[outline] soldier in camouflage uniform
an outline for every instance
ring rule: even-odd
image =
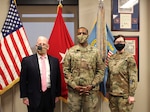
[[[138,73],[136,63],[134,57],[126,51],[124,50],[125,44],[125,39],[123,35],[119,35],[115,38],[114,42],[114,46],[115,46],[117,50],[116,54],[114,54],[110,57],[108,65],[109,71],[109,75],[107,83],[109,95],[109,101],[110,101],[109,105],[111,112],[130,112],[132,111],[135,100],[134,95],[135,95],[135,91],[137,87],[137,77]]]
[[[66,81],[68,86],[68,106],[69,112],[81,112],[82,109],[83,111],[84,112],[96,112],[96,106],[98,102],[98,97],[99,83],[103,80],[104,72],[104,64],[102,61],[102,57],[101,59],[100,54],[97,48],[88,44],[87,42],[88,36],[88,30],[84,27],[80,27],[78,30],[77,34],[77,38],[78,44],[69,49],[64,59],[63,68],[65,76]]]

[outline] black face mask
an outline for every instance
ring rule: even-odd
[[[39,50],[42,50],[42,46],[38,45],[40,46],[37,46],[38,51]]]
[[[119,51],[121,51],[125,46],[125,44],[114,44],[115,48]]]

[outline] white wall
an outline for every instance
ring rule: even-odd
[[[149,46],[150,36],[149,38],[150,33],[149,31],[150,21],[149,23],[150,17],[149,13],[150,7],[149,9],[150,1],[148,0],[140,0],[140,31],[138,32],[111,32],[115,35],[120,34],[132,36],[137,35],[139,35],[139,56],[140,72],[139,70],[140,80],[136,93],[136,99],[135,106],[133,112],[150,112],[150,103],[149,98],[150,100],[150,95],[148,94],[150,91],[149,86],[149,82],[150,77],[149,72],[150,74],[149,64],[150,66],[148,57],[150,54]],[[90,33],[94,21],[96,18],[97,11],[98,5],[98,0],[79,0],[79,26],[84,26],[88,28]],[[1,96],[1,105],[0,109],[2,109],[2,112],[26,112],[26,108],[22,103],[21,99],[19,97],[19,85],[17,84],[11,89],[7,92]],[[0,29],[1,29],[5,19],[6,14],[8,10],[9,0],[0,0]],[[111,25],[111,0],[104,0],[106,17],[106,21],[110,29]],[[102,104],[102,112],[109,112],[108,103],[106,102]],[[56,112],[60,112],[59,103],[56,108]],[[66,106],[67,105],[63,104],[63,112],[66,112]]]

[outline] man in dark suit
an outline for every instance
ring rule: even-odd
[[[61,94],[61,83],[60,74],[59,63],[58,59],[51,56],[47,55],[47,51],[49,48],[48,41],[46,37],[42,36],[40,36],[37,41],[36,46],[37,53],[27,57],[23,58],[22,62],[21,63],[20,84],[20,97],[23,98],[23,102],[28,108],[28,112],[54,112],[55,104],[58,100],[58,98]],[[43,58],[44,60],[44,65],[43,62]],[[44,73],[45,75],[42,74]],[[44,79],[45,77],[45,81]]]

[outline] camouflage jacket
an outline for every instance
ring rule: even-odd
[[[108,89],[110,94],[118,96],[134,96],[136,88],[137,88],[137,79],[138,73],[136,64],[135,60],[133,56],[127,52],[119,53],[117,51],[117,53],[111,56],[109,60],[108,66],[109,70],[109,75],[107,85],[108,83]]]
[[[99,83],[103,80],[104,72],[104,67],[105,67],[99,52],[98,49],[93,46],[89,45],[88,46],[84,48],[78,45],[76,45],[69,49],[69,50],[66,55],[64,59],[63,67],[64,75],[65,73],[65,78],[67,83],[70,87],[75,88],[77,86],[84,86],[91,85],[95,87],[94,89],[97,90],[99,89]]]

